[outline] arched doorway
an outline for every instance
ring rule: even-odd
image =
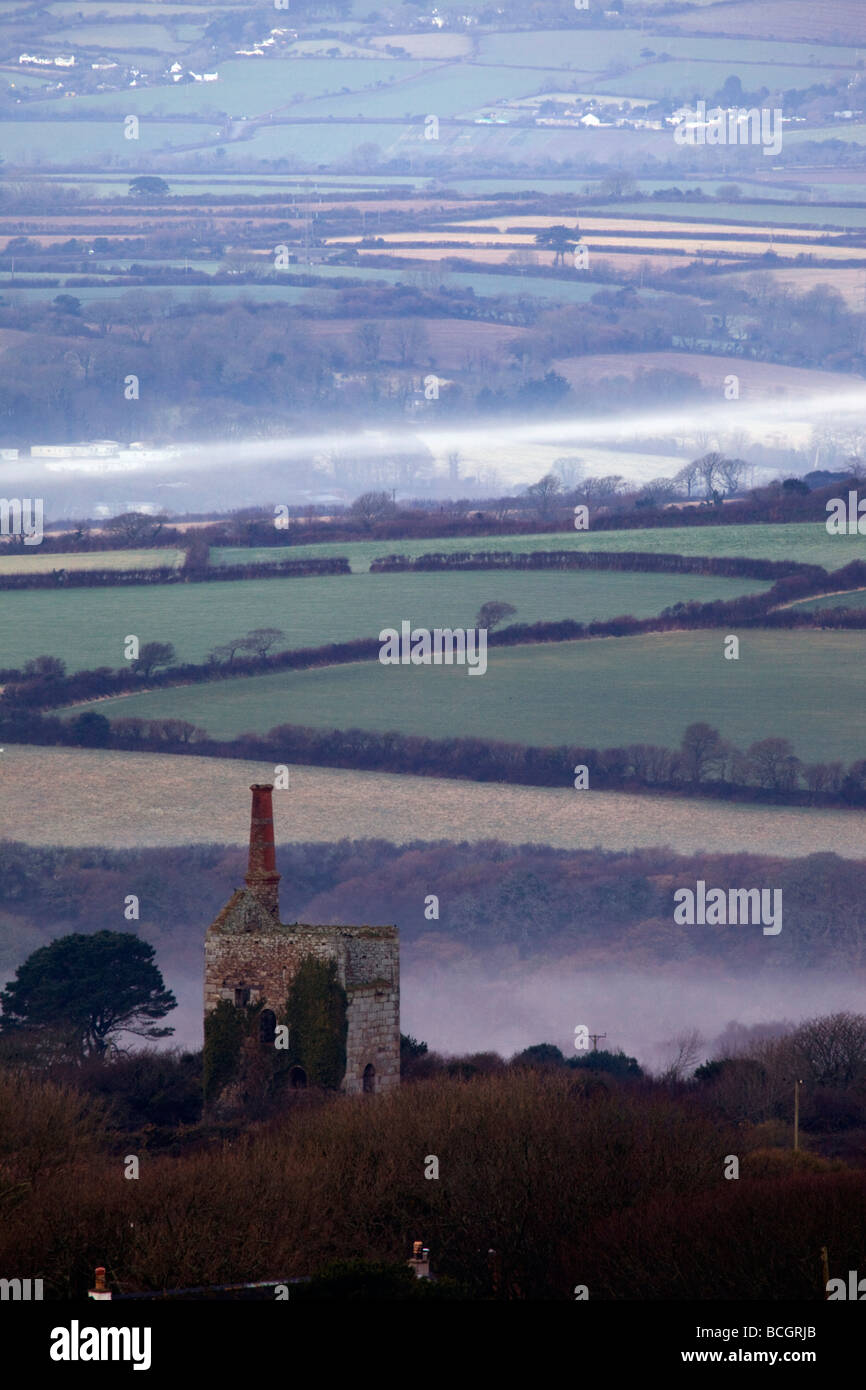
[[[375,1070],[372,1064],[368,1064],[365,1068],[363,1074],[363,1080],[362,1084],[364,1093],[373,1093],[375,1089]]]
[[[291,1070],[289,1074],[289,1084],[292,1089],[305,1089],[307,1086],[307,1076],[305,1070],[300,1066],[295,1065]]]

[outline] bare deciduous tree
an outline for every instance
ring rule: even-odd
[[[515,607],[507,602],[497,601],[488,601],[482,605],[475,619],[475,627],[484,628],[491,631],[507,617],[514,615],[518,611]]]
[[[866,1016],[845,1012],[815,1018],[804,1023],[793,1036],[793,1045],[798,1059],[809,1078],[817,1084],[825,1086],[845,1086],[866,1077]]]
[[[669,1081],[681,1081],[695,1068],[706,1046],[706,1041],[699,1031],[695,1028],[682,1031],[665,1044],[668,1059],[662,1073],[662,1079]]]
[[[553,473],[547,473],[538,482],[526,488],[525,495],[543,516],[550,515],[562,493],[562,484],[559,478]]]

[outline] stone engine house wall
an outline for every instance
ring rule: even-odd
[[[370,927],[286,925],[280,922],[270,786],[253,786],[249,865],[245,888],[238,890],[208,929],[205,942],[204,1010],[208,1014],[222,1001],[260,1003],[281,1017],[293,979],[303,958],[311,955],[321,961],[336,960],[338,978],[348,995],[347,1067],[341,1089],[350,1093],[385,1090],[400,1084],[399,982],[399,935],[395,926]]]
[[[365,1069],[373,1066],[375,1091],[399,1085],[399,942],[395,928],[295,928],[276,925],[271,931],[238,934],[209,931],[205,947],[205,1013],[212,1011],[222,998],[234,1004],[237,990],[248,991],[249,1004],[261,1003],[281,1016],[294,975],[303,957],[311,955],[322,961],[336,960],[339,981],[348,992],[347,1068],[342,1088],[349,1093],[362,1092]]]

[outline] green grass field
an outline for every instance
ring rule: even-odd
[[[100,16],[140,18],[149,15],[160,18],[166,15],[195,18],[200,16],[206,21],[212,19],[213,11],[211,7],[192,4],[169,3],[165,0],[54,0],[54,4],[44,7],[52,14],[67,19],[76,17],[80,12],[85,19]],[[84,30],[75,30],[79,36]],[[16,0],[14,7],[20,8]]]
[[[642,74],[645,64],[665,70],[673,64],[657,61],[664,52],[675,59],[693,60],[694,82],[700,82],[701,69],[706,62],[727,63],[731,72],[738,73],[747,89],[747,78],[754,73],[756,87],[767,80],[765,67],[781,64],[801,65],[814,56],[820,64],[853,67],[856,55],[844,46],[750,39],[746,48],[737,38],[645,33],[633,29],[570,29],[490,34],[482,35],[478,42],[480,60],[487,63],[566,66],[578,70],[601,72],[613,62],[639,66]],[[655,58],[641,58],[641,50],[650,50]]]
[[[734,201],[709,203],[702,206],[699,202],[651,201],[609,203],[604,208],[624,217],[640,217],[650,219],[656,216],[683,220],[707,222],[708,236],[712,229],[712,222],[731,222],[755,225],[755,230],[768,225],[790,228],[820,226],[861,228],[866,225],[866,208],[803,202],[790,206],[780,205],[777,198],[770,207],[766,201],[750,202],[747,187],[740,181],[734,178],[730,179],[744,189],[744,198]]]
[[[314,98],[310,84],[303,84],[311,99],[293,106],[293,114],[351,117],[361,112],[366,119],[403,117],[422,118],[427,112],[434,112],[441,117],[457,116],[503,98],[523,96],[537,91],[546,80],[555,88],[558,73],[529,67],[512,69],[460,63],[441,65],[430,71],[432,64],[417,62],[421,70],[412,81],[389,82],[387,86],[374,89],[368,86],[378,75],[346,77],[343,82],[352,89],[348,94]],[[302,68],[330,62],[345,66],[356,65],[363,69],[379,66],[371,60],[325,60],[304,60]],[[390,66],[407,65],[409,60],[391,60]]]
[[[373,662],[240,679],[203,687],[172,688],[91,705],[107,717],[183,718],[222,738],[283,723],[323,727],[393,730],[438,738],[483,737],[530,745],[584,744],[599,747],[644,742],[676,747],[687,724],[706,720],[741,748],[770,735],[790,738],[798,755],[807,760],[854,759],[866,756],[866,732],[854,714],[862,705],[866,633],[743,631],[738,662],[723,658],[723,632],[684,632],[490,650],[488,672],[478,677],[459,667],[392,667]]]
[[[862,121],[858,123],[835,123],[832,128],[832,138],[859,144],[866,144],[866,125]],[[818,140],[827,138],[827,132],[807,127],[800,129],[794,129],[785,135],[785,139],[792,144]]]
[[[56,120],[4,122],[2,134],[4,156],[7,160],[33,164],[66,163],[74,159],[85,162],[109,161],[126,155],[122,118],[115,121]],[[136,153],[153,153],[165,148],[214,142],[220,133],[217,125],[178,122],[164,123],[149,123],[142,121]],[[123,94],[129,105],[135,93]]]
[[[112,50],[123,48],[160,50],[172,56],[184,48],[164,26],[158,23],[142,23],[131,22],[108,24],[88,23],[75,28],[54,30],[45,39],[54,44],[65,44],[88,48],[92,46]],[[198,34],[204,29],[204,20],[197,28]]]
[[[610,78],[599,78],[597,85],[600,92],[631,97],[671,97],[690,101],[694,96],[703,97],[710,105],[713,96],[738,67],[744,85],[752,84],[752,91],[764,85],[773,93],[793,88],[807,88],[817,80],[816,71],[826,75],[822,79],[828,82],[842,75],[844,68],[811,68],[805,64],[798,66],[773,63],[759,63],[740,65],[730,60],[702,62],[697,64],[688,59],[654,64]],[[817,139],[825,138],[826,132],[819,130]]]
[[[846,608],[857,609],[866,607],[866,590],[860,589],[846,593],[842,593],[820,596],[822,597],[802,601],[792,606],[802,611],[820,611],[838,608]]]
[[[63,569],[74,571],[97,569],[125,570],[158,568],[164,566],[176,567],[183,561],[185,552],[177,548],[129,550],[62,554],[41,552],[35,546],[33,552],[22,555],[0,555],[0,575],[49,572],[55,569]]]
[[[492,598],[512,603],[518,610],[515,622],[572,617],[582,621],[627,613],[650,617],[680,599],[730,597],[764,588],[758,581],[685,576],[603,573],[473,574],[362,575],[342,577],[230,581],[224,583],[118,587],[103,589],[0,591],[0,628],[3,632],[3,664],[13,666],[40,653],[61,656],[72,669],[123,665],[123,639],[133,633],[142,641],[173,641],[180,661],[202,661],[213,647],[257,627],[279,627],[287,634],[280,646],[303,647],[377,635],[383,627],[397,625],[405,618],[426,626],[470,626],[481,605]]]
[[[836,570],[855,559],[866,560],[866,537],[828,535],[824,522],[707,527],[679,527],[624,531],[543,533],[529,536],[506,536],[464,537],[415,541],[363,541],[303,546],[285,552],[269,548],[211,550],[211,563],[224,564],[272,561],[289,557],[346,555],[355,571],[365,569],[375,557],[391,554],[415,555],[461,551],[511,551],[518,553],[547,550],[631,551],[693,555],[730,556],[812,563]]]
[[[554,304],[587,302],[600,288],[599,282],[570,282],[514,275],[449,273],[445,282],[450,286],[469,287],[479,297],[515,296],[545,299]],[[339,292],[338,287],[297,285],[287,274],[287,283],[255,284],[171,285],[168,289],[173,298],[184,299],[204,294],[217,300],[303,303],[315,296],[333,295]],[[0,286],[10,303],[45,300],[50,302],[66,286],[84,305],[122,296],[133,286],[129,284],[87,286],[67,285],[65,278],[47,273],[32,278],[60,280],[60,284],[21,286],[11,280],[11,276],[0,273]],[[375,274],[386,283],[407,282],[406,270],[371,271],[363,267],[321,267],[316,272],[330,270],[339,272],[339,278],[368,279]],[[135,286],[143,292],[165,293],[166,286]],[[642,297],[652,297],[653,291],[642,291]],[[196,264],[195,270],[207,268]]]
[[[120,90],[93,95],[80,100],[90,110],[145,113],[162,111],[168,116],[200,113],[211,107],[235,117],[261,115],[297,103],[302,96],[308,101],[329,93],[341,93],[344,87],[356,92],[352,114],[371,97],[373,84],[398,82],[421,74],[432,65],[417,60],[373,59],[266,59],[232,58],[218,63],[219,81],[205,85],[196,83]]]
[[[183,299],[199,296],[219,301],[234,300],[241,302],[245,299],[286,303],[302,302],[315,292],[326,294],[333,293],[324,286],[316,290],[289,284],[240,286],[232,284],[200,285],[182,285],[139,287],[143,292],[165,293],[166,288],[172,297]],[[119,297],[130,292],[131,284],[90,286],[83,288],[61,281],[61,286],[9,287],[9,281],[1,280],[4,296],[8,295],[10,303],[26,301],[51,301],[65,287],[85,305]]]

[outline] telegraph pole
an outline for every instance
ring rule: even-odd
[[[593,1052],[597,1051],[597,1044],[599,1040],[606,1039],[606,1033],[599,1034],[588,1034],[593,1044]]]
[[[793,1148],[796,1153],[799,1149],[799,1089],[802,1083],[802,1079],[795,1079],[794,1104],[794,1139]]]

